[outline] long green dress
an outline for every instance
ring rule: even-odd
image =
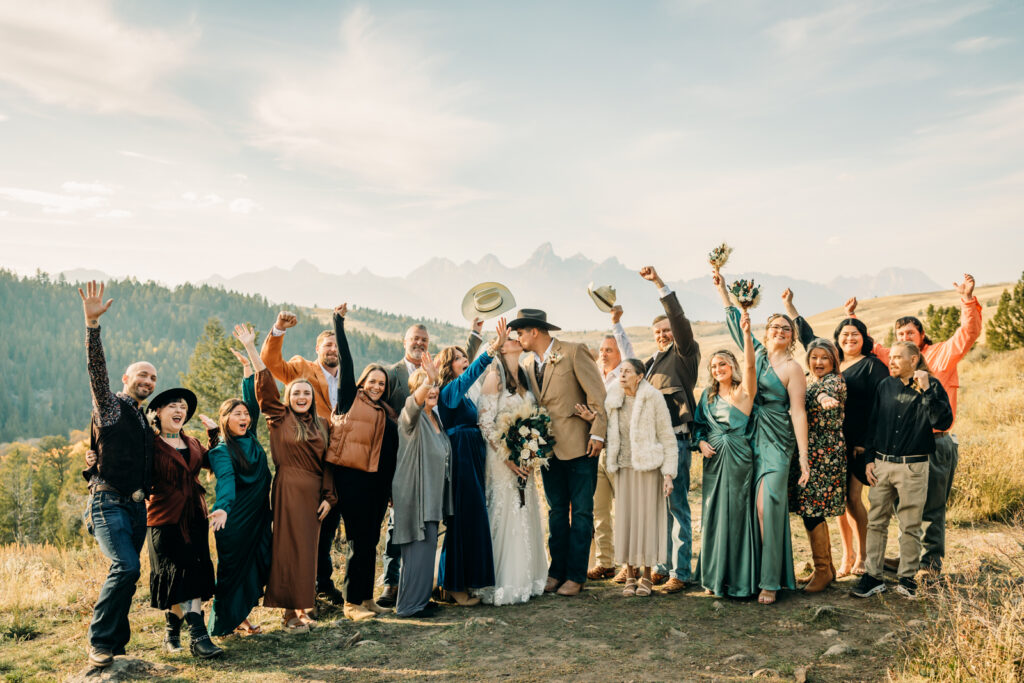
[[[721,397],[709,405],[707,389],[696,406],[692,443],[697,447],[701,441],[707,441],[716,452],[714,456],[703,459],[702,494],[701,547],[696,570],[702,586],[717,596],[748,597],[758,592],[760,545],[756,512],[751,504],[754,467],[754,454],[747,432],[749,417]]]
[[[761,548],[760,577],[759,587],[764,590],[796,589],[788,511],[788,483],[790,464],[798,448],[789,411],[789,394],[774,370],[761,343],[754,338],[758,387],[749,428],[755,456],[755,481],[751,499],[755,509],[759,489],[763,492],[763,534]],[[733,305],[726,309],[728,327],[735,342],[742,348],[744,335],[740,325],[741,312]]]
[[[242,380],[242,397],[251,417],[248,432],[235,440],[249,466],[248,472],[236,470],[226,443],[222,442],[208,452],[211,468],[216,476],[216,500],[213,510],[224,510],[228,515],[225,527],[215,533],[218,560],[216,588],[208,626],[211,635],[220,636],[231,634],[247,617],[263,595],[270,567],[272,514],[269,499],[271,477],[266,454],[256,436],[259,413],[254,384],[254,376]]]

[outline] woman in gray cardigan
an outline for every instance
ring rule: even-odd
[[[430,356],[424,351],[420,367],[409,379],[410,394],[398,419],[399,447],[393,485],[394,528],[392,542],[400,547],[402,561],[396,606],[396,617],[431,617],[436,604],[429,602],[434,580],[434,563],[439,522],[453,513],[451,485],[451,445],[436,411],[439,393],[436,368]]]

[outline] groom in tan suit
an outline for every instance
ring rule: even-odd
[[[531,390],[550,415],[555,438],[554,457],[541,472],[549,508],[549,548],[551,563],[545,591],[567,596],[577,595],[586,581],[590,545],[593,534],[593,503],[597,477],[598,459],[604,444],[607,421],[604,405],[605,387],[595,362],[584,345],[553,339],[549,332],[561,329],[547,321],[545,312],[537,309],[521,309],[517,317],[507,325],[515,333],[522,348],[533,353],[524,366]],[[576,404],[584,404],[597,415],[591,424],[575,414]]]

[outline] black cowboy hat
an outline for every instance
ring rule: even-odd
[[[187,405],[186,423],[191,419],[197,408],[198,401],[196,395],[187,388],[179,387],[166,390],[162,392],[150,400],[147,407],[148,410],[156,410],[171,403],[181,400],[185,401]]]
[[[534,328],[543,329],[548,331],[561,330],[561,328],[552,324],[547,321],[547,316],[545,310],[524,308],[519,310],[517,317],[508,323],[508,329],[513,330],[528,328]]]

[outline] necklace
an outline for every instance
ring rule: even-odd
[[[175,439],[180,438],[180,433],[164,433],[162,436],[167,439]]]

